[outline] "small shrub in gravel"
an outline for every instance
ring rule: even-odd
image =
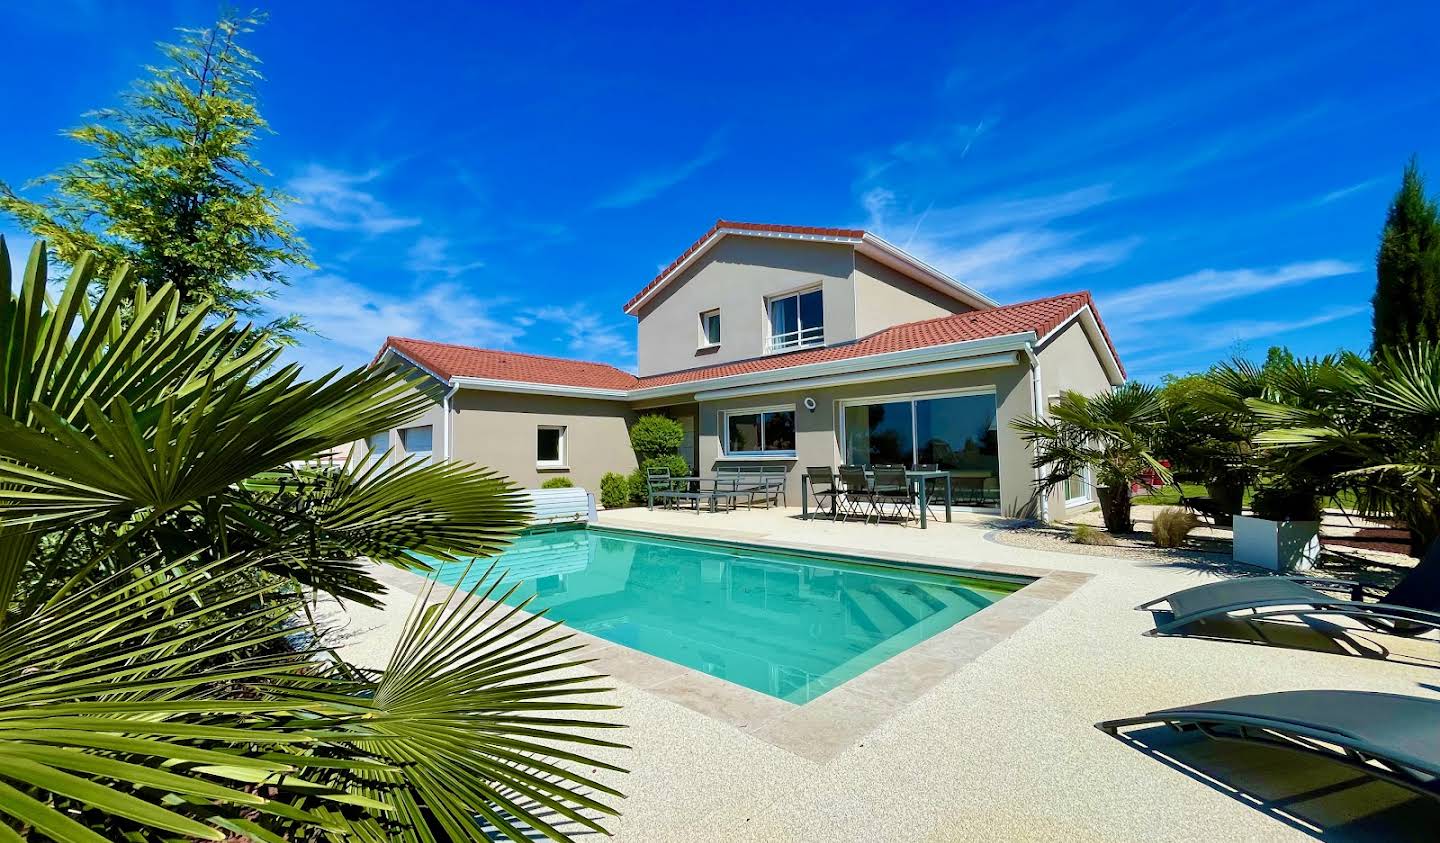
[[[1155,514],[1152,525],[1152,534],[1155,545],[1162,548],[1176,548],[1183,545],[1191,531],[1200,525],[1199,520],[1189,511],[1173,507],[1168,507]]]
[[[1078,544],[1096,546],[1116,546],[1116,540],[1107,532],[1088,525],[1080,525],[1075,528],[1071,536],[1071,541]]]

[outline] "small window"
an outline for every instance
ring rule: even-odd
[[[726,454],[730,456],[742,455],[759,456],[793,456],[795,452],[795,414],[793,409],[782,409],[730,412],[725,414]]]
[[[366,438],[365,443],[366,452],[364,456],[363,461],[366,466],[379,462],[383,457],[389,446],[389,435],[387,431],[382,433],[374,434]]]
[[[823,299],[820,288],[804,292],[771,298],[767,303],[770,330],[767,345],[767,351],[780,351],[822,345],[824,340]]]
[[[1064,492],[1067,505],[1073,505],[1090,501],[1088,476],[1089,472],[1088,467],[1081,474],[1068,477],[1064,484]]]
[[[562,426],[539,426],[537,430],[537,450],[536,463],[538,467],[553,467],[557,468],[566,466],[565,440],[566,428]]]
[[[716,309],[700,314],[700,344],[701,348],[717,346],[721,343],[720,322],[720,311]]]
[[[432,455],[433,428],[429,425],[399,429],[400,445],[408,457],[418,455],[428,458]]]

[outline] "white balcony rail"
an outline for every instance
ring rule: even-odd
[[[771,352],[815,346],[823,344],[824,338],[824,326],[814,326],[795,331],[770,335],[767,341],[766,351]]]

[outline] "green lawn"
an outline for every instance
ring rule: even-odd
[[[1156,490],[1154,494],[1138,494],[1133,499],[1134,504],[1147,505],[1179,505],[1179,493],[1173,484]],[[1183,483],[1184,492],[1187,497],[1207,497],[1205,486],[1199,484]],[[1347,512],[1356,512],[1356,503],[1353,493],[1343,491],[1338,497],[1340,504]],[[1252,499],[1252,490],[1247,489],[1243,501],[1248,508]],[[1328,500],[1321,502],[1327,508],[1336,506],[1334,501]]]

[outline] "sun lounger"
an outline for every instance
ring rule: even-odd
[[[1396,635],[1415,636],[1440,628],[1440,542],[1436,542],[1422,561],[1377,602],[1363,602],[1363,587],[1356,582],[1309,577],[1268,576],[1233,579],[1209,583],[1180,591],[1139,606],[1138,610],[1151,611],[1163,604],[1168,605],[1172,618],[1156,627],[1153,633],[1169,633],[1201,620],[1242,612],[1249,613],[1238,616],[1246,620],[1288,616],[1335,615],[1353,617],[1373,629]],[[1332,596],[1324,591],[1338,591],[1349,596]]]
[[[1105,721],[1095,725],[1113,736],[1129,726],[1164,723],[1183,731],[1196,730],[1210,738],[1264,744],[1319,756],[1440,800],[1440,700],[1395,694],[1341,690],[1300,690],[1236,697],[1188,706],[1158,710],[1142,716]]]

